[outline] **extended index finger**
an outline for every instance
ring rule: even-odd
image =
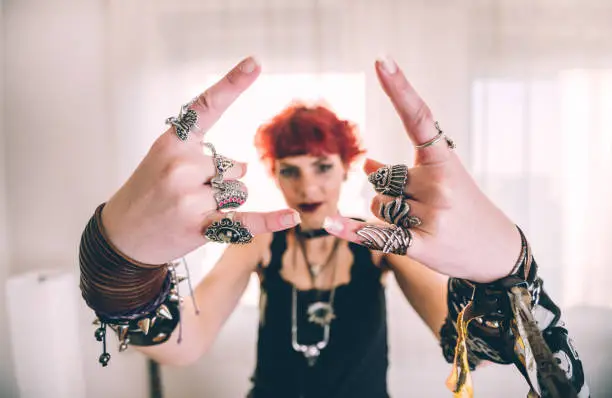
[[[413,145],[421,145],[435,138],[438,134],[431,110],[409,82],[394,60],[389,58],[376,61],[376,70],[381,86],[392,102],[402,121]],[[421,162],[439,162],[448,159],[451,153],[443,140],[438,143],[419,150]]]
[[[197,113],[197,126],[191,129],[187,141],[199,143],[202,139],[203,135],[212,127],[229,107],[257,78],[261,71],[258,61],[253,57],[248,57],[242,61],[233,68],[220,80],[197,97],[189,107]],[[176,134],[176,126],[171,126],[167,133]]]

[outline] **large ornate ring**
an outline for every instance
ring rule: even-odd
[[[371,249],[381,251],[386,254],[392,254],[405,255],[412,242],[412,236],[409,230],[395,225],[385,226],[371,225],[367,225],[357,231],[357,235],[363,238],[362,244]]]
[[[411,209],[410,204],[400,197],[397,197],[396,199],[390,202],[381,204],[379,212],[379,216],[387,222],[407,229],[417,227],[423,223],[419,217],[410,215],[409,213]]]
[[[403,196],[405,187],[408,179],[408,167],[405,165],[400,164],[396,165],[387,165],[380,168],[376,171],[370,174],[368,177],[369,182],[374,185],[375,191],[384,195],[396,197]]]
[[[176,117],[170,117],[166,119],[166,124],[174,126],[178,137],[181,141],[186,141],[190,133],[195,126],[197,129],[197,124],[198,116],[196,111],[192,109],[189,109],[195,101],[195,99],[182,106],[178,116]]]
[[[227,181],[222,181],[214,185],[215,192],[214,196],[218,209],[223,210],[230,209],[234,209],[240,206],[246,202],[248,196],[247,191],[243,188],[241,183],[235,180],[231,180]]]
[[[222,220],[213,222],[205,231],[203,235],[211,241],[219,243],[240,244],[246,244],[251,242],[253,238],[251,232],[238,221],[233,221],[235,212],[229,212]]]
[[[448,147],[452,150],[456,148],[456,145],[453,140],[444,133],[441,129],[438,122],[435,122],[435,127],[439,133],[435,137],[428,141],[422,144],[414,146],[417,150],[426,148],[435,144],[444,138]]]

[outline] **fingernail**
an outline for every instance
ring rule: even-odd
[[[241,63],[239,67],[242,72],[246,74],[249,74],[253,72],[259,64],[255,57],[249,57]]]
[[[386,73],[391,75],[397,72],[397,64],[390,56],[386,55],[378,58],[378,62],[379,61],[382,68]]]
[[[281,217],[281,224],[286,227],[291,227],[296,225],[300,223],[301,219],[299,213],[295,212],[294,212],[290,214],[286,214]]]
[[[334,219],[330,217],[325,217],[323,227],[329,232],[335,233],[339,233],[342,232],[343,228],[343,224],[338,220]]]

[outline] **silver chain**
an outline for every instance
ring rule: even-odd
[[[295,351],[302,353],[307,360],[309,366],[314,366],[322,350],[325,349],[329,342],[330,336],[330,322],[325,322],[323,326],[323,339],[314,344],[308,345],[298,343],[298,336],[297,311],[297,303],[298,299],[296,286],[292,283],[292,346]],[[332,284],[333,286],[330,295],[329,306],[333,307],[336,288],[335,282],[336,270],[336,263],[334,265]],[[296,244],[293,255],[293,266],[296,266],[298,248]],[[300,245],[299,249],[302,249],[307,268],[309,265],[305,251],[305,249]],[[313,287],[316,289],[314,278],[313,281]],[[332,250],[336,250],[338,245],[336,245]],[[334,254],[332,253],[328,262]],[[296,235],[296,240],[298,239]]]

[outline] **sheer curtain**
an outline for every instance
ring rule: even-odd
[[[470,152],[470,165],[481,186],[528,232],[548,287],[565,306],[585,305],[612,306],[612,294],[609,289],[612,273],[609,269],[612,253],[609,237],[612,231],[612,115],[612,43],[609,38],[612,31],[612,4],[604,1],[572,2],[483,2],[473,9],[470,37],[472,57]]]
[[[282,200],[257,163],[251,141],[254,127],[294,98],[324,99],[343,116],[357,121],[369,156],[387,162],[411,162],[413,155],[399,121],[379,87],[372,67],[376,56],[391,53],[432,108],[441,125],[457,141],[459,153],[483,189],[524,229],[531,241],[547,287],[559,303],[567,307],[586,305],[610,308],[612,304],[612,272],[607,264],[612,260],[612,158],[612,3],[606,0],[476,0],[472,1],[362,0],[185,0],[178,2],[159,0],[108,1],[109,107],[119,154],[116,182],[124,181],[163,126],[163,120],[244,56],[254,54],[263,62],[264,74],[249,93],[238,101],[209,136],[225,155],[251,160],[250,183],[271,197],[253,192],[252,208],[280,207]],[[391,390],[397,397],[415,393],[414,388],[401,381],[408,373],[430,386],[421,396],[443,396],[446,368],[438,362],[421,362],[439,352],[425,328],[417,328],[400,295],[392,287],[390,297],[392,357]],[[340,204],[345,213],[366,217],[371,192],[363,183],[363,176],[357,170],[345,190],[351,196]],[[220,251],[210,245],[188,257],[198,278],[203,276]],[[245,390],[244,384],[229,383],[214,396],[236,396]],[[479,394],[494,396],[498,378],[480,381]],[[516,387],[517,395],[524,393],[524,386],[517,378],[504,382]],[[182,376],[173,372],[174,387],[179,388]],[[257,296],[253,290],[246,302],[252,304]],[[232,375],[242,365],[232,362]],[[442,370],[433,372],[428,366],[440,366]],[[251,344],[242,346],[252,356]],[[244,350],[235,355],[244,362]]]

